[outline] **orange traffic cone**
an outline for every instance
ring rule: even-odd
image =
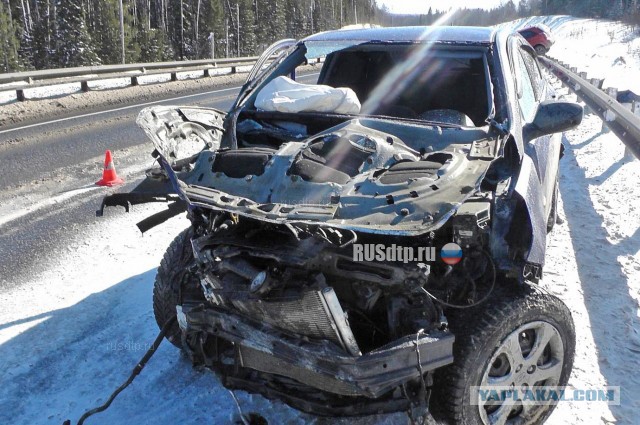
[[[105,154],[105,159],[104,166],[103,175],[102,179],[96,182],[96,185],[103,186],[109,186],[109,187],[125,183],[124,181],[118,177],[115,168],[110,150],[107,150]]]

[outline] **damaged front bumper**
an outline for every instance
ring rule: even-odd
[[[185,304],[178,309],[179,322],[184,334],[203,333],[220,338],[233,344],[235,366],[289,378],[310,387],[329,393],[341,396],[363,397],[376,399],[413,379],[419,379],[421,375],[453,362],[453,349],[454,335],[447,331],[436,331],[429,334],[408,335],[363,355],[353,356],[328,341],[311,342],[285,335],[269,326],[252,322],[237,315],[201,304]]]

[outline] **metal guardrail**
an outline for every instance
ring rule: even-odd
[[[131,78],[131,85],[138,85],[138,77],[159,74],[171,74],[171,81],[177,81],[177,72],[203,71],[203,76],[210,76],[210,70],[225,68],[231,68],[230,73],[236,73],[238,67],[251,65],[257,61],[258,57],[242,57],[238,58],[209,59],[185,61],[94,66],[43,70],[0,74],[0,84],[12,84],[5,87],[0,86],[0,91],[11,91],[15,90],[19,101],[25,100],[24,89],[37,87],[80,82],[82,91],[89,91],[88,81],[118,78]]]
[[[573,91],[589,107],[600,116],[609,128],[629,149],[636,157],[640,159],[640,116],[636,115],[630,110],[596,86],[591,84],[586,78],[586,74],[581,75],[548,58],[540,57],[539,60],[544,65],[558,78]]]

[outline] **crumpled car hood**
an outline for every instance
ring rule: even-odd
[[[187,185],[182,187],[183,193],[191,204],[228,212],[268,222],[279,223],[322,225],[363,232],[403,235],[418,235],[437,229],[452,216],[460,205],[476,192],[499,146],[497,138],[489,136],[487,128],[470,129],[421,126],[376,119],[354,119],[303,141],[285,143],[277,151],[261,148],[245,148],[237,150],[204,151],[200,154],[193,170],[179,177]]]

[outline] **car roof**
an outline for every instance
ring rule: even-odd
[[[496,29],[485,27],[477,27],[443,26],[439,27],[417,26],[410,27],[397,27],[339,30],[329,31],[311,35],[302,41],[361,41],[402,42],[438,42],[456,44],[489,44],[493,42],[495,38]]]

